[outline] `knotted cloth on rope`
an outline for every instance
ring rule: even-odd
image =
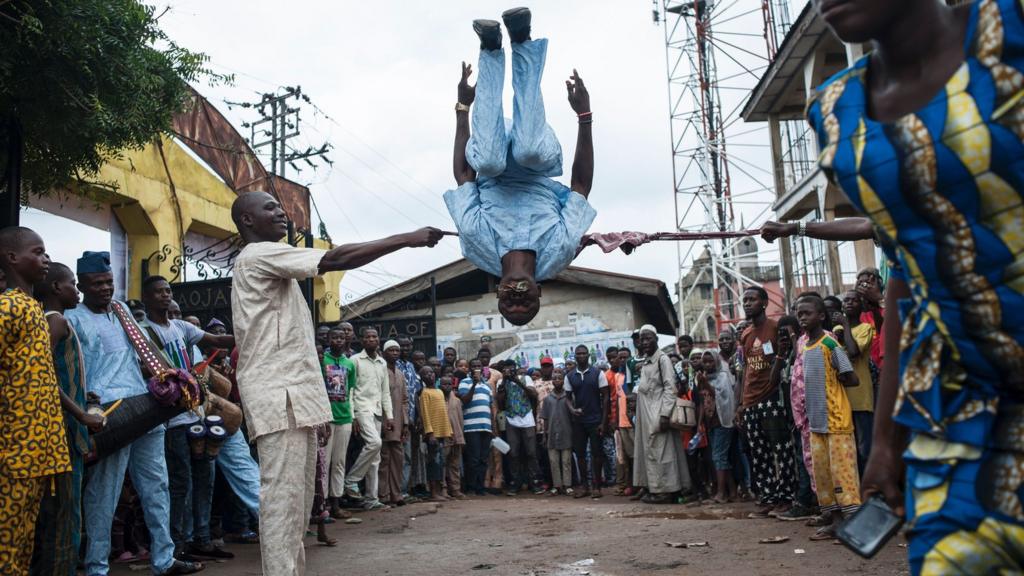
[[[590,233],[582,236],[577,252],[577,256],[586,247],[592,245],[598,245],[605,253],[609,253],[616,249],[621,249],[624,253],[629,254],[640,245],[655,241],[686,241],[709,240],[738,238],[752,236],[760,234],[760,228],[738,231],[702,232],[668,232],[646,233],[633,231],[602,233]]]
[[[629,254],[640,245],[655,241],[686,241],[709,240],[738,238],[759,235],[761,228],[738,231],[700,232],[665,232],[647,233],[632,231],[601,233],[589,233],[582,237],[576,252],[577,257],[587,246],[597,245],[607,254],[617,249],[621,249],[624,253]],[[458,236],[458,232],[443,231],[443,235]]]

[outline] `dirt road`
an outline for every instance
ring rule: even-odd
[[[906,551],[893,540],[873,561],[863,561],[840,545],[807,540],[813,530],[798,522],[747,519],[752,504],[717,506],[649,506],[610,496],[599,500],[572,500],[567,497],[490,496],[438,505],[422,503],[386,511],[358,514],[363,523],[352,525],[337,523],[328,526],[329,533],[340,541],[335,549],[317,545],[314,538],[307,538],[307,573],[311,576],[436,576],[626,576],[711,575],[716,576],[783,575],[787,576],[892,575],[907,574]],[[231,561],[210,565],[204,575],[260,575],[258,546],[234,545],[230,549],[239,556]],[[760,538],[789,537],[785,543],[761,544]],[[706,541],[708,546],[676,548],[665,543],[684,545]],[[139,573],[120,566],[114,574]]]

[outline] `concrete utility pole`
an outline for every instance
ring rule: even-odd
[[[290,163],[295,167],[294,161],[303,160],[312,166],[310,158],[323,157],[331,147],[326,143],[318,148],[310,147],[302,151],[290,150],[287,143],[289,139],[296,137],[300,134],[300,109],[289,105],[288,101],[292,99],[303,100],[309,103],[309,98],[302,94],[301,87],[286,87],[284,94],[263,94],[260,103],[231,104],[256,108],[263,118],[249,125],[251,132],[250,144],[255,151],[270,146],[271,150],[271,172],[283,178],[286,178],[286,167]]]

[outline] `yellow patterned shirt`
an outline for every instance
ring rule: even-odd
[[[19,289],[13,289],[0,294],[0,474],[15,478],[37,478],[70,471],[70,463],[55,371],[51,352],[48,326],[39,303]]]

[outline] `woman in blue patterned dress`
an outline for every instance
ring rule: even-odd
[[[902,322],[885,322],[886,357],[900,360],[884,363],[875,430],[875,443],[862,483],[864,494],[878,493],[908,518],[912,574],[962,574],[1018,573],[1024,569],[1024,211],[1024,7],[1021,0],[981,0],[954,8],[939,0],[813,0],[825,21],[844,42],[873,42],[873,51],[820,87],[809,104],[809,118],[819,137],[821,167],[863,213],[872,219],[894,271],[886,293],[887,308],[900,311]],[[906,483],[901,487],[902,458],[906,465]]]

